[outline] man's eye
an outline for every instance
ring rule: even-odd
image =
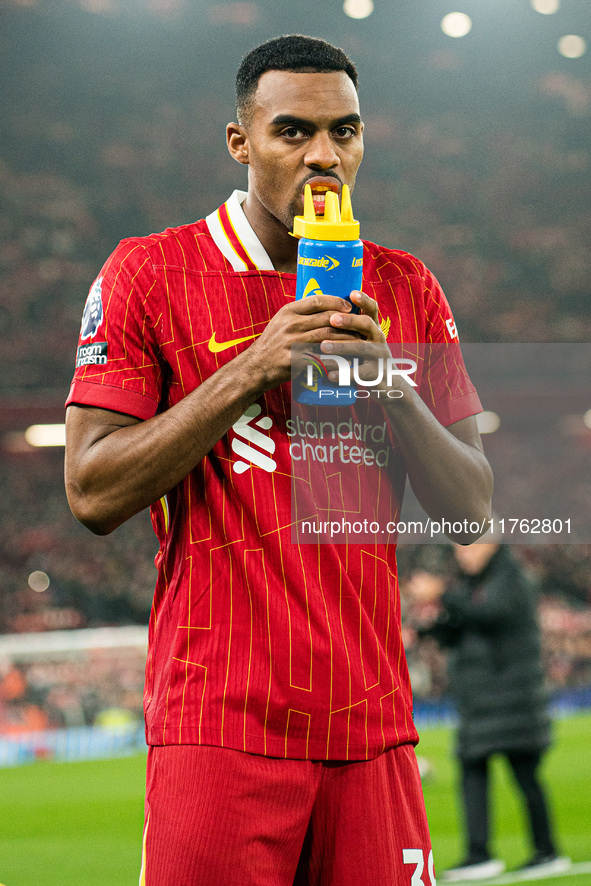
[[[287,138],[296,138],[300,137],[305,134],[301,128],[294,126],[290,126],[281,131],[281,135]]]
[[[350,138],[356,135],[356,130],[349,126],[341,126],[334,130],[336,137],[341,138]]]

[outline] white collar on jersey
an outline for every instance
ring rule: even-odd
[[[247,192],[235,190],[225,205],[234,232],[251,260],[258,270],[275,271],[274,267],[265,249],[248,221],[241,205],[247,197]],[[247,266],[241,257],[236,252],[222,225],[218,209],[209,215],[205,219],[214,242],[235,271],[242,271],[247,270]]]

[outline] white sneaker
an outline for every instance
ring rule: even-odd
[[[441,880],[447,882],[484,880],[495,877],[503,873],[505,869],[505,863],[499,859],[490,859],[484,862],[463,864],[455,868],[449,869],[441,874]]]
[[[542,856],[537,855],[521,868],[518,871],[525,873],[525,872],[541,876],[549,874],[567,872],[573,863],[569,857],[556,855]]]

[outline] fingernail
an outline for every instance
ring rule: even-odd
[[[322,351],[326,353],[334,352],[335,349],[333,344],[330,342],[322,342],[321,347]]]

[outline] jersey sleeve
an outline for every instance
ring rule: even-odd
[[[84,309],[76,356],[76,367],[66,406],[73,404],[93,406],[129,414],[145,420],[156,413],[162,395],[162,370],[153,323],[146,306],[157,284],[149,254],[144,246],[131,239],[121,242],[105,264],[90,290]]]
[[[440,284],[431,272],[423,265],[424,295],[424,306],[426,323],[425,350],[425,368],[421,390],[422,397],[441,424],[447,426],[482,411],[482,406],[475,388],[470,379],[462,356],[456,324],[449,304]]]

